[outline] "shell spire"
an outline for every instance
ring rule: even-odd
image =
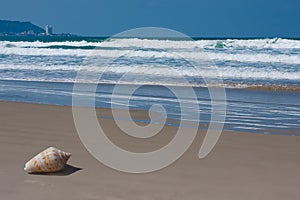
[[[65,168],[64,167],[71,155],[71,153],[69,153],[65,152],[53,147],[49,147],[34,157],[25,164],[24,170],[29,173],[34,173],[55,172],[60,171]]]

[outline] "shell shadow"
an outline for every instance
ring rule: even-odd
[[[77,172],[78,171],[82,170],[82,168],[75,167],[70,165],[66,164],[63,170],[58,172],[42,173],[29,173],[32,175],[37,175],[52,176],[67,176]]]

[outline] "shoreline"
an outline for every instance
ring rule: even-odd
[[[168,199],[180,200],[185,199],[228,199],[232,200],[249,199],[270,199],[274,200],[289,199],[297,199],[300,194],[298,187],[300,183],[299,167],[300,137],[293,137],[278,135],[265,135],[224,131],[214,149],[206,158],[199,160],[197,156],[205,133],[200,129],[189,150],[178,160],[170,166],[156,172],[138,175],[128,174],[112,170],[93,158],[87,151],[81,142],[74,126],[71,108],[66,106],[42,105],[38,104],[7,102],[0,102],[0,151],[1,160],[0,173],[0,194],[3,199],[42,199],[49,200],[54,198],[69,199],[109,199],[113,200]],[[129,137],[117,128],[111,119],[99,119],[110,139],[117,145],[127,150],[137,152],[148,152],[162,147],[170,141],[176,132],[176,127],[165,126],[159,134],[152,138],[144,140]],[[53,146],[73,154],[68,164],[74,170],[45,175],[36,175],[28,174],[23,171],[24,164],[32,157],[49,146]],[[96,109],[102,115],[109,115],[110,109]],[[141,118],[146,117],[145,112],[135,111],[134,115]]]
[[[290,129],[281,129],[283,130],[275,129],[263,129],[259,131],[255,130],[251,131],[240,130],[236,130],[232,129],[230,125],[224,124],[223,131],[236,132],[253,134],[264,135],[278,135],[289,136],[293,137],[296,136],[300,136],[300,129],[298,133],[295,129],[288,130]],[[123,121],[134,122],[138,124],[147,124],[151,123],[148,113],[149,110],[136,109],[132,108],[130,112],[132,119],[122,117],[118,117],[115,119]],[[0,100],[0,104],[3,103],[8,103],[22,104],[30,106],[38,105],[43,106],[49,106],[60,107],[70,109],[73,107],[69,105],[54,104],[40,103],[24,102],[12,101],[8,101]],[[111,112],[111,108],[99,107],[95,107],[98,119],[109,120],[114,119]],[[166,118],[165,126],[171,127],[178,128],[180,124],[180,120],[170,118]],[[197,127],[193,122],[189,121],[182,121],[182,126],[187,129],[194,129]],[[202,131],[206,131],[209,123],[200,122],[198,129]],[[99,110],[105,111],[106,115],[99,114]],[[118,109],[122,112],[125,111],[122,109]],[[161,115],[158,112],[157,115]],[[161,123],[156,123],[159,124]]]
[[[248,86],[244,89],[254,90],[269,91],[273,91],[277,92],[275,91],[281,92],[279,91],[288,92],[300,92],[300,86],[286,86],[274,85],[266,86],[268,85],[263,86],[264,85],[260,86]]]
[[[0,81],[14,82],[41,83],[46,83],[69,84],[73,84],[77,83],[81,84],[89,84],[110,85],[127,85],[148,86],[152,86],[179,87],[192,87],[198,89],[206,89],[210,88],[221,89],[226,89],[248,90],[265,91],[286,92],[300,92],[300,86],[292,85],[251,85],[240,85],[236,84],[228,85],[225,84],[221,86],[217,85],[206,86],[189,84],[191,85],[186,85],[166,84],[168,83],[160,84],[155,84],[147,82],[143,83],[116,83],[100,82],[94,83],[96,82],[91,82],[69,81],[56,81],[34,80],[22,80],[24,79],[17,80],[19,79],[12,80],[0,79]]]

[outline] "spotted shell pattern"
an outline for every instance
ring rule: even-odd
[[[25,164],[24,170],[29,173],[35,173],[54,172],[61,171],[64,167],[71,155],[71,153],[67,153],[53,147],[49,147],[34,157]]]

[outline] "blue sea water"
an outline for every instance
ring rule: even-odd
[[[184,90],[185,84],[179,77],[184,77],[194,88],[200,109],[196,111],[190,111],[199,113],[201,123],[209,123],[211,115],[211,102],[207,88],[198,86],[206,86],[205,79],[214,79],[216,76],[223,81],[223,85],[226,89],[227,108],[225,125],[225,129],[261,133],[286,134],[286,129],[295,133],[300,132],[300,92],[267,90],[256,90],[242,89],[248,87],[268,87],[272,89],[277,87],[294,88],[300,88],[300,40],[275,38],[271,39],[198,39],[194,41],[163,39],[149,39],[127,38],[120,39],[90,38],[21,38],[0,38],[0,100],[61,105],[72,105],[73,85],[78,71],[86,71],[90,73],[102,74],[96,93],[96,107],[110,107],[114,104],[118,104],[122,109],[124,99],[130,99],[129,108],[147,110],[154,104],[162,104],[167,111],[167,117],[173,119],[181,119],[180,107],[175,96],[164,85],[180,88]],[[133,95],[118,94],[116,99],[112,102],[112,95],[115,85],[121,81],[124,88],[130,85],[142,85]],[[96,55],[101,58],[96,61],[107,60],[112,60],[109,67],[100,64],[90,63]],[[187,115],[182,118],[187,121],[194,121]],[[212,64],[219,74],[210,68]],[[221,87],[220,82],[216,82],[216,87]],[[127,75],[125,79],[120,79],[125,75]]]

